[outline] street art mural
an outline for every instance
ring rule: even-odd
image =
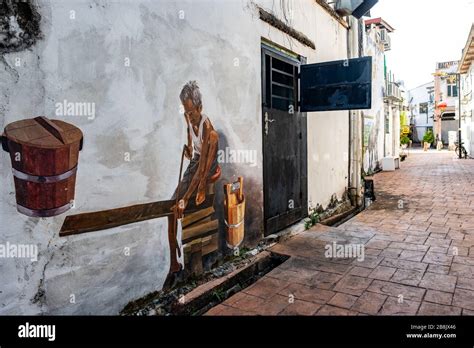
[[[219,249],[218,233],[219,221],[224,221],[226,246],[232,250],[240,246],[244,238],[244,227],[245,205],[242,176],[236,182],[223,184],[224,197],[222,201],[216,202],[216,184],[221,177],[222,171],[218,161],[219,135],[214,128],[210,118],[204,113],[201,93],[197,81],[190,81],[182,87],[179,97],[182,107],[182,121],[186,129],[187,138],[181,152],[178,184],[172,196],[169,200],[99,211],[67,215],[59,233],[61,237],[103,230],[150,219],[167,218],[170,261],[169,271],[164,287],[172,286],[179,276],[181,280],[186,263],[192,268],[189,273],[202,273],[202,257]],[[73,125],[59,120],[50,120],[44,116],[14,122],[6,126],[1,139],[3,149],[10,154],[15,183],[18,212],[33,217],[50,217],[62,214],[74,206],[75,183],[79,157],[78,153],[82,149],[84,136],[81,130]],[[223,204],[225,209],[220,209],[220,214],[216,214],[215,204]],[[183,174],[184,160],[189,161]]]
[[[184,116],[187,134],[187,143],[183,148],[180,167],[180,179],[172,198],[178,204],[172,207],[174,215],[168,217],[168,227],[171,258],[170,275],[180,271],[184,268],[184,262],[182,256],[182,219],[189,201],[193,199],[196,207],[200,207],[204,202],[207,194],[212,194],[214,184],[220,178],[221,170],[217,161],[218,141],[219,137],[207,115],[202,113],[203,107],[201,94],[196,81],[190,81],[183,88],[180,94],[180,99],[184,109]],[[181,174],[184,156],[190,161],[182,179]],[[199,210],[196,214],[200,214]]]
[[[0,104],[0,133],[15,122],[29,120],[59,148],[71,149],[63,164],[54,171],[42,171],[49,162],[36,157],[35,171],[12,167],[12,158],[17,151],[0,151],[0,219],[4,228],[0,229],[0,245],[29,245],[39,251],[35,263],[16,258],[2,261],[2,281],[0,285],[0,314],[117,314],[131,301],[162,289],[189,275],[198,275],[218,266],[234,254],[257,246],[264,235],[264,211],[260,65],[261,36],[258,12],[238,2],[217,3],[219,15],[210,18],[197,2],[110,2],[105,7],[93,1],[66,3],[51,1],[23,1],[0,4],[0,20],[8,29],[3,53]],[[20,184],[26,187],[55,188],[55,194],[38,193],[41,198],[61,196],[60,201],[28,207],[33,210],[65,209],[33,217],[19,212],[16,199],[18,179],[12,174],[13,168],[28,175]],[[62,132],[51,126],[51,132],[33,119],[41,115],[64,132],[62,121],[82,132],[63,142],[56,136]],[[38,25],[27,29],[24,25],[25,6],[31,7]],[[250,29],[245,31],[230,24],[235,15]],[[182,102],[180,95],[183,89],[192,97]],[[195,100],[198,90],[201,95],[201,108]],[[34,196],[27,190],[23,197],[31,200]],[[236,37],[242,38],[246,45],[236,44]],[[50,184],[53,175],[59,181]],[[208,27],[209,19],[217,24]]]
[[[10,154],[11,163],[15,186],[17,211],[31,217],[46,217],[59,215],[70,209],[74,203],[76,174],[79,155],[83,142],[83,135],[81,130],[73,125],[60,120],[50,120],[42,115],[31,119],[20,120],[7,125],[1,138],[3,150]]]

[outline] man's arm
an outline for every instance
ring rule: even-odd
[[[187,116],[184,114],[185,119],[187,124],[187,144],[185,152],[185,155],[187,159],[191,160],[191,159],[193,155],[192,138],[191,137],[191,125]]]
[[[218,144],[218,134],[215,130],[211,128],[208,140],[204,147],[203,143],[203,170],[202,174],[200,178],[198,189],[196,196],[196,205],[199,205],[204,202],[206,195],[207,183],[208,175],[214,162],[217,150]]]

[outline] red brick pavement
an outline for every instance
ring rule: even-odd
[[[377,200],[367,209],[349,221],[336,228],[319,225],[273,247],[271,251],[292,256],[288,260],[255,283],[209,311],[208,315],[474,315],[474,160],[458,160],[452,152],[410,154],[399,171],[377,173],[374,177]],[[353,257],[333,258],[325,256],[325,247],[334,242],[338,245],[364,245],[364,260]]]

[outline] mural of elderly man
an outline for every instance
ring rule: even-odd
[[[190,200],[193,199],[197,207],[205,201],[207,184],[210,177],[214,175],[218,169],[217,155],[218,145],[218,134],[214,129],[210,120],[206,115],[202,113],[203,106],[201,93],[198,85],[196,81],[189,81],[182,89],[179,97],[184,108],[184,118],[187,129],[187,143],[185,147],[185,155],[190,161],[180,183],[173,194],[172,200],[180,199],[177,207],[171,208],[177,210],[177,217],[182,216]],[[180,255],[181,251],[178,244],[175,220],[176,216],[169,216],[168,221],[168,231],[171,256],[170,275],[182,270],[182,266],[177,260],[177,255]]]

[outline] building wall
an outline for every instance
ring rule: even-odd
[[[457,140],[457,136],[459,127],[459,121],[460,120],[457,119],[453,120],[443,120],[442,123],[442,134],[441,138],[444,145],[448,147],[449,141],[449,133],[456,134],[456,138]]]
[[[252,246],[262,237],[263,204],[261,102],[261,37],[265,38],[307,58],[308,63],[346,58],[346,29],[312,0],[275,1],[256,1],[260,6],[273,12],[317,43],[314,51],[258,19],[254,2],[243,0],[220,2],[187,0],[160,2],[143,1],[98,3],[93,0],[73,3],[42,0],[38,2],[43,38],[28,50],[5,54],[1,65],[1,125],[39,115],[62,119],[81,128],[85,135],[84,148],[80,154],[77,178],[75,207],[66,214],[51,218],[30,218],[16,212],[14,189],[8,155],[2,151],[0,175],[4,184],[0,189],[0,243],[35,244],[39,250],[38,262],[21,259],[2,259],[0,291],[0,314],[116,314],[130,301],[162,288],[170,264],[166,219],[155,219],[98,232],[63,238],[57,237],[65,215],[169,199],[173,193],[178,177],[180,154],[186,135],[179,95],[182,86],[189,80],[198,80],[203,96],[203,109],[220,135],[219,149],[257,151],[256,163],[222,163],[223,175],[216,187],[244,175],[247,201],[245,245]],[[308,198],[313,205],[327,206],[332,196],[342,197],[347,187],[348,157],[348,113],[344,112],[308,113]],[[95,103],[95,116],[55,116],[56,104],[62,101]],[[21,66],[14,65],[19,57]]]
[[[393,108],[393,117],[392,144],[392,154],[395,158],[399,157],[400,149],[400,105],[397,105],[397,106]]]
[[[259,21],[246,2],[237,1],[224,3],[187,1],[173,2],[109,2],[99,5],[94,1],[71,2],[41,1],[38,10],[42,17],[41,26],[44,38],[30,50],[5,55],[5,61],[11,69],[2,64],[2,82],[8,89],[7,98],[3,103],[2,124],[42,114],[54,118],[55,103],[65,100],[75,102],[93,102],[96,106],[96,118],[67,116],[62,119],[80,127],[85,134],[84,149],[80,154],[75,207],[68,214],[107,209],[170,198],[177,184],[181,149],[187,138],[179,97],[180,88],[189,80],[198,80],[203,95],[204,113],[208,115],[221,136],[220,147],[258,151],[256,167],[248,163],[223,165],[223,176],[217,187],[241,174],[245,179],[247,200],[251,203],[246,220],[247,240],[250,245],[261,237],[262,199],[260,64],[260,48]],[[129,301],[161,288],[169,268],[169,256],[166,218],[156,219],[75,237],[59,238],[58,234],[65,215],[49,218],[29,218],[16,212],[13,182],[7,154],[2,152],[0,210],[2,225],[0,240],[12,243],[33,243],[39,246],[40,256],[38,262],[32,264],[16,259],[8,259],[3,263],[0,290],[0,312],[11,314],[57,313],[68,314],[115,314]],[[15,67],[14,60],[19,57],[23,63],[21,67]],[[70,304],[70,295],[75,297],[76,304]],[[128,57],[130,66],[124,64]],[[240,25],[235,27],[236,17]],[[129,256],[124,253],[130,247]]]
[[[434,105],[433,100],[430,100],[430,96],[427,90],[427,87],[433,87],[435,82],[430,82],[410,90],[408,93],[408,99],[410,103],[410,112],[413,124],[415,125],[417,133],[416,135],[417,139],[421,142],[425,133],[429,127],[433,127],[433,121]],[[427,113],[420,113],[420,103],[427,103],[428,106]]]
[[[435,90],[435,103],[446,102],[447,106],[445,110],[435,109],[435,120],[443,114],[450,113],[455,113],[456,105],[458,97],[448,96],[447,85],[447,79],[443,76],[435,76],[435,80],[434,84]],[[435,134],[441,133],[442,140],[444,144],[448,144],[449,139],[448,138],[449,131],[457,131],[459,124],[452,120],[435,122]],[[458,61],[452,61],[450,62],[445,62],[437,63],[437,67],[436,72],[442,74],[456,74],[458,67]],[[456,119],[458,120],[458,115],[456,115]]]
[[[347,111],[333,111],[329,112],[307,112],[308,181],[308,201],[310,206],[315,207],[319,205],[326,208],[334,197],[341,200],[347,188],[348,172],[349,130]],[[333,17],[321,6],[312,0],[260,0],[255,3],[269,12],[273,13],[287,24],[305,35],[315,43],[316,49],[312,49],[262,21],[258,21],[259,31],[262,37],[268,40],[306,58],[308,64],[327,61],[338,60],[347,58],[347,29]]]
[[[340,201],[347,189],[349,157],[349,128],[347,111],[332,111],[330,112],[315,112],[307,114],[308,120],[308,199],[311,206],[319,205],[326,209],[333,196]],[[347,29],[329,15],[319,5],[318,4],[314,10],[312,19],[307,22],[310,27],[314,25],[316,30],[315,36],[316,50],[308,58],[308,63],[312,63],[343,59],[347,58]],[[307,11],[314,7],[314,1],[307,1],[308,6]]]
[[[385,133],[385,137],[384,139],[385,143],[384,156],[392,156],[394,155],[392,147],[393,143],[393,141],[394,121],[393,123],[394,117],[393,106],[391,102],[390,101],[385,103],[385,117],[387,118],[388,122],[388,127]]]

